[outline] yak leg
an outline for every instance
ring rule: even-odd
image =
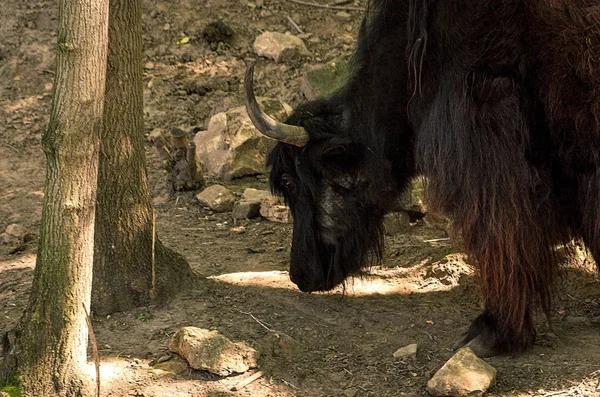
[[[600,272],[600,169],[593,174],[589,175],[583,175],[578,178],[579,186],[577,194],[579,213],[579,232],[587,248],[592,255],[596,263],[597,268]]]
[[[441,79],[442,84],[418,133],[417,146],[417,160],[429,181],[426,192],[431,210],[451,215],[455,226],[462,234],[466,250],[478,268],[485,308],[456,347],[470,345],[480,357],[522,351],[533,343],[535,336],[532,311],[539,302],[545,311],[550,310],[551,288],[557,262],[552,247],[555,242],[558,228],[556,220],[556,200],[551,189],[550,172],[531,164],[532,140],[526,103],[526,90],[519,81],[504,77],[476,75],[467,83]]]

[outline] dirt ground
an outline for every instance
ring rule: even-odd
[[[192,192],[169,196],[152,149],[148,148],[148,162],[158,215],[158,233],[164,243],[186,256],[199,277],[197,289],[180,295],[165,307],[148,307],[93,320],[102,357],[103,396],[422,396],[428,379],[452,356],[451,346],[481,309],[475,277],[460,251],[447,240],[445,231],[424,221],[412,226],[404,233],[388,237],[384,264],[351,283],[345,295],[340,290],[323,294],[301,294],[290,282],[286,273],[291,241],[291,226],[255,220],[234,224],[229,215],[214,214],[198,205]],[[285,18],[291,16],[303,30],[311,58],[284,64],[261,61],[256,79],[257,93],[279,98],[294,106],[303,100],[299,87],[301,74],[310,66],[348,56],[355,41],[361,13],[351,11],[352,21],[340,21],[335,12],[281,0],[250,1],[244,0],[144,0],[144,16],[146,132],[158,127],[204,128],[210,115],[242,103],[241,82],[246,60],[256,58],[251,49],[252,39],[265,30],[284,32],[291,29]],[[34,265],[43,196],[44,159],[40,144],[42,132],[48,121],[52,88],[58,1],[3,1],[0,16],[0,233],[13,222],[26,228],[26,244],[0,244],[0,333],[14,326],[26,305]],[[498,370],[497,382],[488,393],[493,396],[600,396],[600,283],[589,260],[583,254],[572,263],[566,264],[557,290],[552,327],[540,317],[539,338],[533,350],[517,357],[501,357],[487,360]],[[246,342],[260,351],[259,367],[266,375],[242,390],[232,393],[229,389],[250,374],[221,378],[193,370],[177,375],[153,368],[150,363],[166,353],[169,337],[184,325],[218,330],[233,340]],[[200,32],[210,23],[221,19],[237,32],[233,44],[210,46]],[[236,193],[247,187],[267,188],[264,176],[229,183]],[[418,343],[417,357],[402,360],[393,358],[394,350],[412,343]],[[231,228],[245,225],[245,233],[239,235]],[[177,45],[178,39],[189,36],[190,44]],[[359,0],[353,6],[366,6],[365,0]]]

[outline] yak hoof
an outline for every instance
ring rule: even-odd
[[[454,350],[457,350],[463,347],[467,347],[471,348],[476,355],[481,358],[486,358],[501,355],[506,353],[506,350],[501,347],[494,338],[490,339],[486,335],[480,334],[474,338],[465,342],[466,336],[457,342],[453,347]]]
[[[460,340],[454,344],[453,349],[456,350],[466,346],[470,347],[477,356],[481,358],[491,357],[501,355],[508,352],[507,347],[499,338],[493,324],[488,318],[487,314],[482,314],[473,322],[469,329]]]

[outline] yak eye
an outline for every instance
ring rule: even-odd
[[[293,188],[294,186],[294,182],[290,175],[289,175],[286,174],[281,177],[281,184],[284,188],[288,190]]]

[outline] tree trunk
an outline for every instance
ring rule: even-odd
[[[23,394],[27,396],[80,396],[91,395],[91,380],[85,371],[88,330],[86,324],[84,305],[89,309],[92,277],[94,227],[99,143],[105,81],[108,14],[108,0],[61,0],[59,4],[59,21],[56,81],[50,122],[43,136],[42,144],[47,160],[45,193],[39,247],[31,295],[28,307],[21,321],[21,333],[18,338],[17,360]]]
[[[182,288],[182,282],[193,279],[189,267],[183,257],[166,248],[156,240],[153,248],[153,210],[145,162],[143,127],[143,96],[141,6],[141,0],[110,0],[108,64],[98,186],[92,306],[94,313],[102,315],[146,305],[152,302],[153,292],[158,301],[163,300]],[[153,272],[153,250],[155,255],[155,272]],[[153,274],[157,277],[153,284]]]

